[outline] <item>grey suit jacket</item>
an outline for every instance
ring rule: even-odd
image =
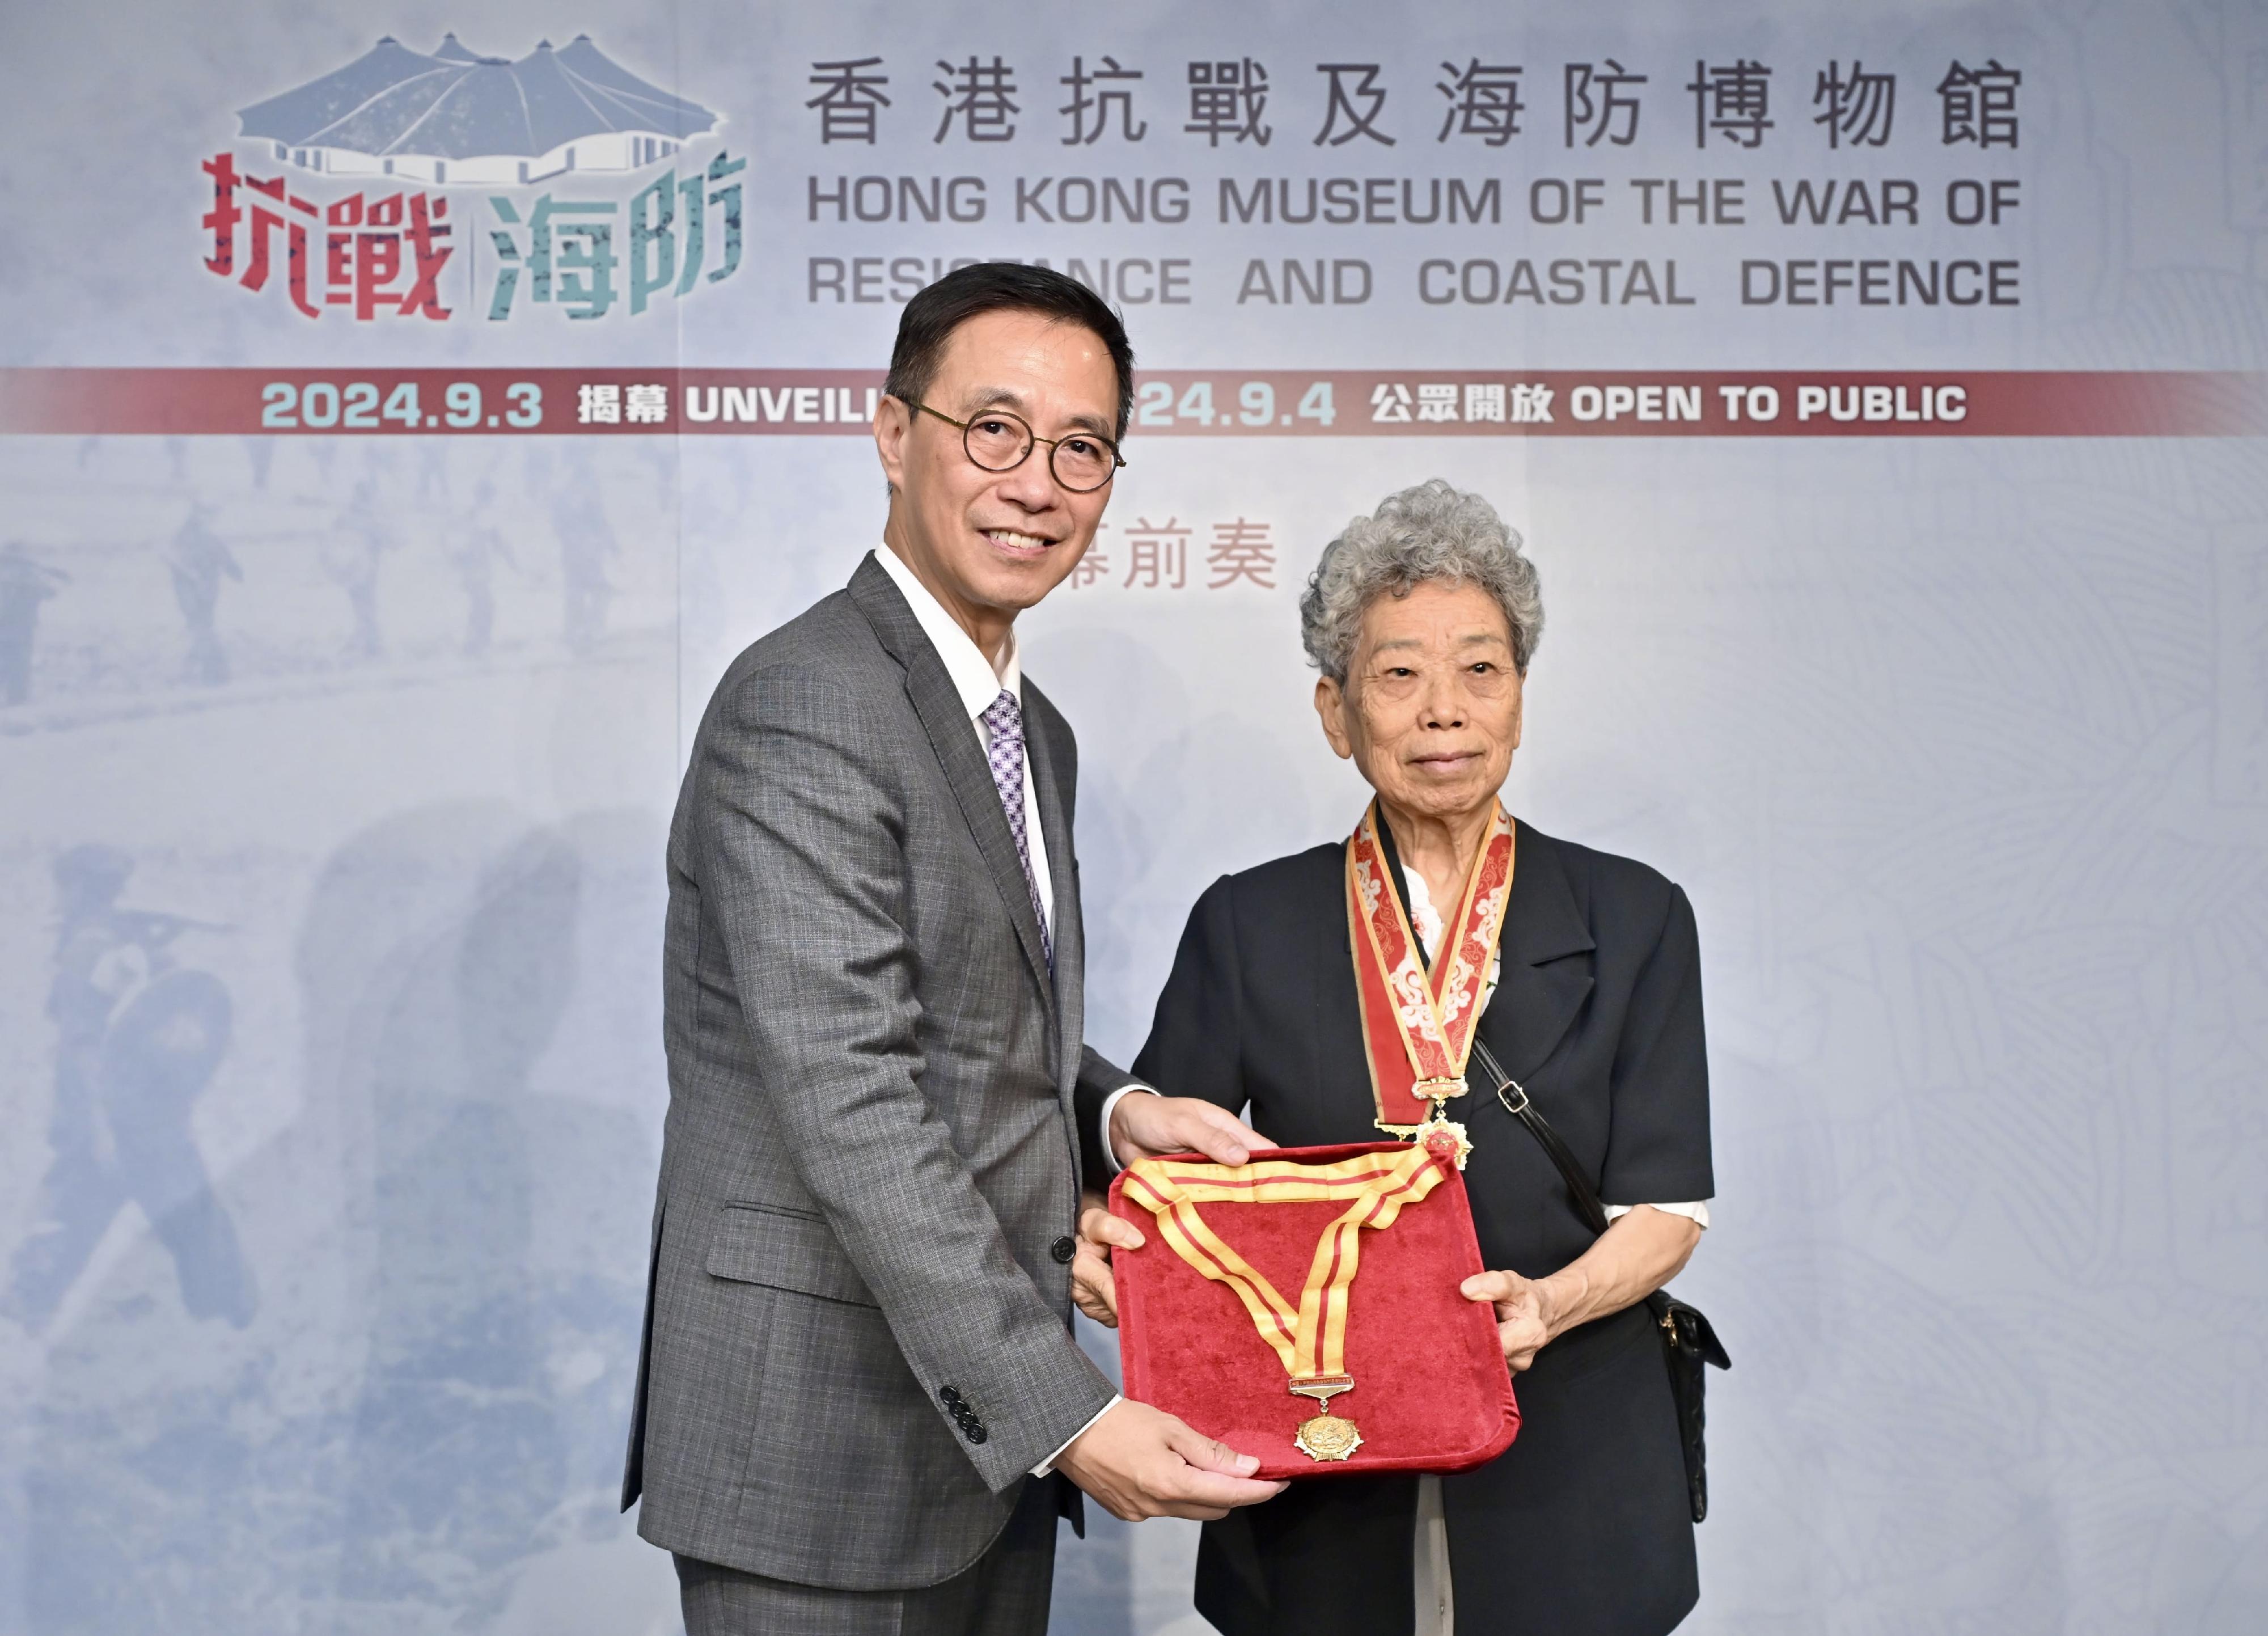
[[[1021,1478],[1108,1404],[1114,1390],[1070,1336],[1069,1249],[1079,1198],[1074,1097],[1130,1080],[1082,1045],[1083,948],[1072,828],[1076,744],[1065,721],[1027,680],[1023,688],[1027,754],[1055,886],[1053,972],[984,753],[944,666],[891,578],[869,558],[839,592],[745,651],[718,687],[694,744],[671,833],[664,1006],[670,1085],[646,1322],[622,1504],[644,1494],[640,1534],[670,1551],[779,1579],[848,1589],[908,1588],[939,1582],[973,1563],[1008,1520]]]

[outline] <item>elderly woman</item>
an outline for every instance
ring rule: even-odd
[[[1649,1636],[1675,1627],[1697,1598],[1695,1555],[1678,1433],[1661,1343],[1641,1301],[1680,1271],[1701,1236],[1712,1184],[1696,924],[1683,891],[1646,865],[1546,836],[1506,814],[1498,797],[1521,734],[1523,682],[1543,626],[1536,573],[1514,534],[1484,500],[1436,480],[1395,495],[1328,546],[1300,603],[1323,735],[1376,792],[1354,835],[1219,880],[1196,903],[1136,1072],[1151,1084],[1237,1111],[1284,1146],[1379,1140],[1381,1128],[1407,1131],[1411,1070],[1393,1076],[1393,1022],[1366,1015],[1357,962],[1378,956],[1350,935],[1350,849],[1390,880],[1430,966],[1447,936],[1481,949],[1464,1003],[1483,1006],[1476,1034],[1587,1168],[1615,1220],[1594,1240],[1537,1140],[1493,1100],[1476,1057],[1472,1094],[1447,1105],[1474,1142],[1466,1182],[1486,1272],[1462,1286],[1468,1299],[1492,1301],[1523,1412],[1518,1441],[1493,1463],[1455,1477],[1365,1476],[1295,1484],[1279,1499],[1206,1525],[1197,1564],[1197,1605],[1227,1636],[1535,1632]],[[1134,1227],[1090,1212],[1082,1306],[1107,1311],[1108,1291],[1092,1275],[1101,1244],[1138,1242]],[[1509,893],[1467,892],[1488,854],[1512,873]],[[1114,1157],[1142,1156],[1112,1120]]]

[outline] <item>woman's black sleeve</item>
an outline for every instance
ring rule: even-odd
[[[1206,890],[1191,911],[1170,975],[1158,1001],[1151,1033],[1130,1071],[1163,1094],[1199,1097],[1237,1113],[1248,1101],[1241,1060],[1241,979],[1235,932],[1233,880],[1225,875]]]
[[[1601,1196],[1609,1205],[1701,1201],[1714,1196],[1710,1134],[1709,1089],[1696,922],[1683,888],[1674,887],[1655,946],[1638,974],[1611,1074],[1611,1131],[1601,1183]]]

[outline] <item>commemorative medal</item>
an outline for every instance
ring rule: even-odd
[[[1301,1423],[1295,1434],[1294,1444],[1302,1453],[1317,1461],[1342,1462],[1349,1458],[1364,1441],[1354,1421],[1329,1411],[1329,1398],[1353,1388],[1351,1376],[1337,1375],[1293,1382],[1289,1389],[1292,1394],[1311,1397],[1325,1411]]]
[[[1444,1130],[1397,1153],[1374,1153],[1325,1165],[1263,1160],[1236,1167],[1162,1159],[1139,1161],[1127,1170],[1124,1194],[1152,1212],[1162,1237],[1180,1258],[1208,1279],[1228,1286],[1286,1372],[1291,1394],[1313,1399],[1321,1411],[1298,1426],[1293,1445],[1316,1463],[1347,1461],[1363,1443],[1354,1419],[1330,1411],[1331,1399],[1354,1389],[1354,1379],[1345,1369],[1345,1336],[1364,1227],[1386,1231],[1404,1205],[1420,1203],[1451,1170],[1456,1157],[1455,1140]],[[1324,1229],[1296,1303],[1285,1300],[1266,1277],[1204,1223],[1197,1206],[1216,1202],[1300,1203],[1344,1201],[1347,1208]]]

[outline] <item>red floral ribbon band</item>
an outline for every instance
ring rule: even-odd
[[[1378,1128],[1396,1136],[1411,1137],[1468,1088],[1463,1078],[1490,971],[1496,955],[1515,867],[1515,826],[1499,801],[1469,871],[1454,919],[1446,924],[1443,944],[1429,972],[1388,867],[1373,801],[1347,844],[1346,882],[1351,940]]]

